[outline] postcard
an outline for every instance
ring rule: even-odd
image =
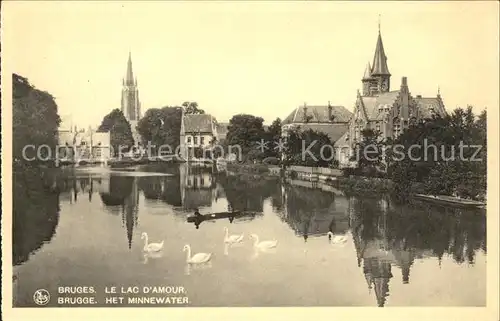
[[[2,3],[2,217],[3,309],[11,320],[69,318],[209,319],[273,318],[348,319],[357,318],[498,320],[498,111],[499,105],[498,2],[360,2],[210,1],[162,2],[10,1]]]

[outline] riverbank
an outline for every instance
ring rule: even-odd
[[[387,179],[377,178],[370,178],[358,176],[350,176],[348,177],[342,176],[335,179],[337,180],[326,182],[332,185],[347,192],[358,194],[372,193],[381,194],[386,194],[394,192],[394,184],[391,180]]]

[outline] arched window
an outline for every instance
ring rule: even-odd
[[[393,120],[393,138],[397,138],[401,133],[401,122],[400,118],[396,117]]]

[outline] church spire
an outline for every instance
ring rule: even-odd
[[[369,62],[368,62],[363,76],[363,80],[371,79],[372,78],[371,75],[371,67]]]
[[[383,45],[380,29],[380,21],[379,24],[379,30],[377,42],[373,61],[372,68],[372,75],[390,75],[387,64],[387,57],[386,57]]]
[[[133,85],[134,83],[134,78],[132,68],[132,64],[131,53],[129,50],[129,56],[128,60],[127,69],[126,79],[125,81],[127,85]]]

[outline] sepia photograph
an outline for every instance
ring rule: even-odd
[[[488,297],[498,290],[498,265],[498,233],[498,206],[498,194],[490,188],[498,188],[499,22],[498,2],[448,2],[156,1],[8,1],[2,3],[2,222],[4,287],[11,287],[3,298],[9,308],[171,308],[368,307],[378,311],[398,307],[429,308],[445,307],[494,308],[498,315],[498,302]]]

